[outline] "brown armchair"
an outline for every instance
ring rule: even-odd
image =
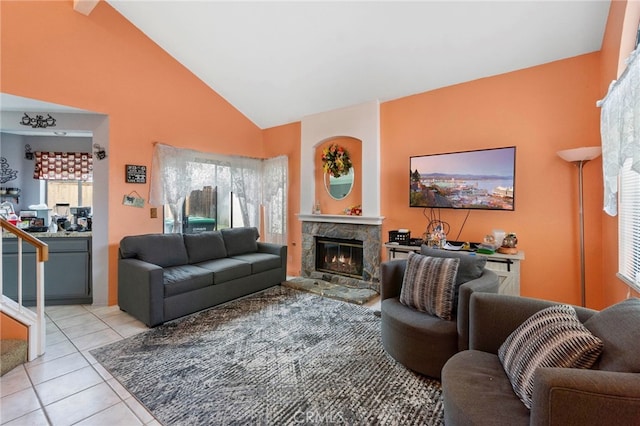
[[[434,378],[440,378],[442,367],[449,358],[459,351],[468,348],[468,303],[472,293],[478,291],[497,293],[499,286],[498,276],[492,271],[484,268],[486,260],[479,256],[422,248],[422,254],[439,257],[459,257],[461,261],[457,279],[458,291],[456,312],[453,321],[447,321],[401,304],[399,299],[407,262],[405,258],[381,263],[381,335],[383,347],[389,355],[409,369]]]
[[[443,399],[446,425],[590,425],[640,425],[640,313],[640,299],[630,299],[604,311],[605,316],[596,317],[597,311],[574,306],[581,322],[595,335],[604,341],[604,350],[597,364],[591,369],[555,368],[537,368],[535,375],[531,410],[527,409],[516,395],[497,355],[499,347],[516,328],[534,313],[557,303],[549,301],[513,296],[477,293],[471,296],[469,316],[470,325],[469,350],[460,352],[449,359],[442,370]]]

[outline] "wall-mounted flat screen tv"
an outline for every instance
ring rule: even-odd
[[[466,209],[497,210],[513,211],[515,194],[515,162],[516,146],[509,147],[416,156],[410,157],[410,207]]]

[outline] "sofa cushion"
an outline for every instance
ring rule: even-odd
[[[455,258],[440,258],[425,256],[410,252],[408,258],[399,300],[405,305],[446,320],[452,319],[455,280],[460,260]]]
[[[123,258],[134,258],[163,267],[167,267],[188,264],[188,258],[182,234],[147,234],[143,235],[127,236],[122,239],[120,243],[120,252]]]
[[[199,263],[196,265],[209,270],[213,273],[213,283],[218,284],[251,275],[252,271],[251,264],[237,259],[227,258],[223,258]]]
[[[430,248],[425,245],[422,245],[421,250],[421,254],[433,257],[455,258],[460,259],[455,285],[453,303],[453,316],[457,312],[457,308],[459,295],[459,287],[465,283],[480,278],[483,274],[487,259],[486,257],[467,253],[461,253],[438,249],[434,249]]]
[[[494,354],[475,350],[465,350],[454,355],[446,362],[442,370],[442,383],[445,424],[464,425],[507,425],[512,426],[519,425],[528,426],[530,422],[530,412],[522,403],[516,395],[498,357]]]
[[[266,253],[248,253],[244,254],[233,256],[233,259],[241,260],[241,261],[249,263],[251,266],[252,274],[254,274],[274,269],[280,268],[282,260],[281,260],[280,256],[275,255]]]
[[[240,254],[255,252],[257,251],[257,239],[260,237],[256,227],[243,227],[241,228],[230,228],[222,229],[221,231],[225,244],[227,252],[227,256],[234,256]]]
[[[201,288],[209,286],[213,284],[213,274],[211,271],[191,265],[183,265],[164,268],[163,272],[164,290],[165,297],[173,296],[178,294],[185,293]]]
[[[574,308],[568,305],[553,305],[532,315],[510,334],[498,350],[498,355],[511,382],[515,392],[527,408],[531,408],[534,378],[536,370],[541,367],[574,368],[589,368],[595,363],[603,348],[603,342],[589,331],[579,320]]]
[[[208,260],[212,260],[227,257],[227,252],[225,246],[224,240],[220,231],[207,231],[202,233],[192,234],[184,234],[184,241],[188,255],[189,263],[194,264]]]
[[[609,307],[595,314],[583,324],[604,342],[604,349],[597,366],[601,370],[621,372],[640,373],[640,298],[630,298]]]

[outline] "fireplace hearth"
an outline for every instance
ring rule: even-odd
[[[315,237],[316,257],[316,271],[332,273],[358,279],[363,279],[363,242],[359,240],[349,240],[337,238]]]

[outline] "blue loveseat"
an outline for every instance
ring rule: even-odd
[[[232,228],[195,234],[150,234],[125,237],[120,241],[118,267],[118,302],[120,309],[127,312],[150,327],[207,308],[280,284],[286,279],[287,246],[260,242],[257,229],[253,227]]]

